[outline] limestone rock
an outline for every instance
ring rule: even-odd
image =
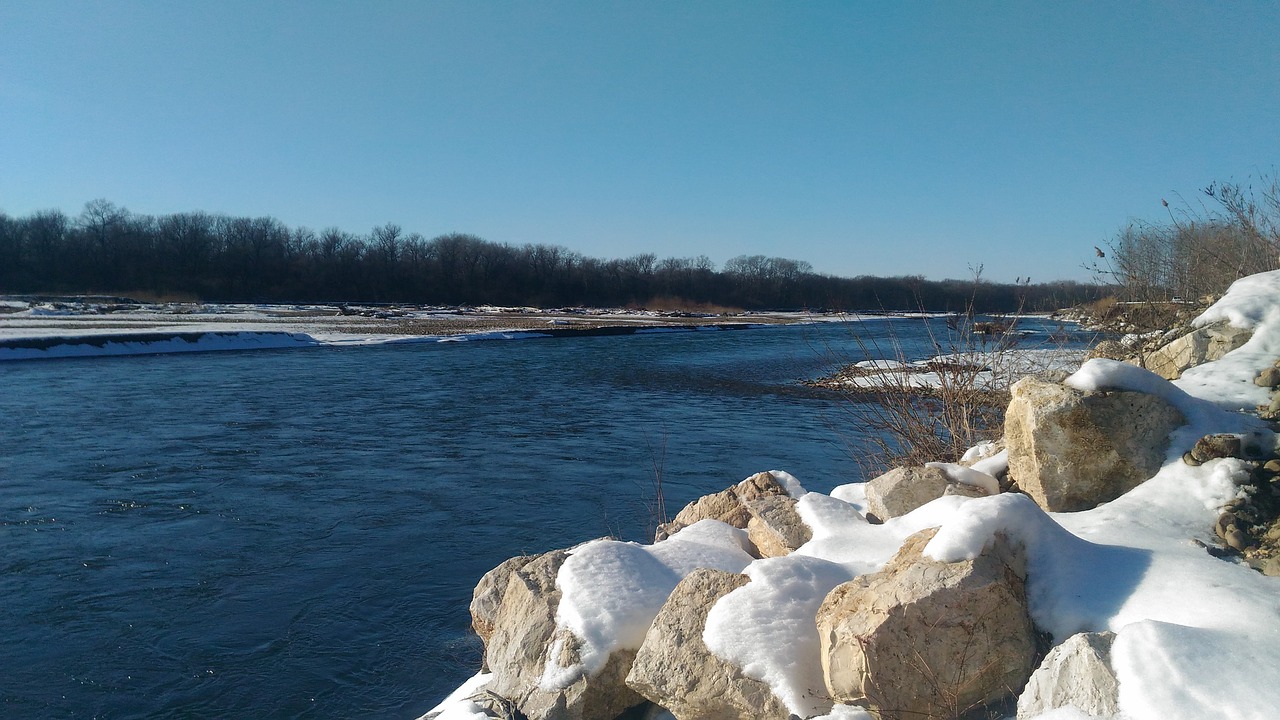
[[[905,467],[892,470],[867,482],[866,487],[867,509],[869,514],[882,521],[903,515],[943,495],[949,482],[947,476],[941,469],[930,467]]]
[[[1280,392],[1273,394],[1268,404],[1258,408],[1260,416],[1265,419],[1274,420],[1280,419]]]
[[[1039,667],[1032,675],[1018,700],[1017,719],[1025,720],[1057,708],[1070,706],[1093,717],[1110,718],[1118,716],[1118,682],[1110,664],[1110,653],[1115,634],[1110,632],[1082,633],[1072,636],[1049,652]]]
[[[1163,464],[1169,433],[1184,423],[1181,412],[1157,396],[1130,391],[1086,392],[1026,377],[1012,387],[1012,398],[1006,414],[1005,437],[1009,454],[1009,473],[1013,481],[1047,511],[1075,511],[1089,509],[1116,498],[1154,475]]]
[[[776,495],[789,496],[787,489],[772,473],[767,471],[758,473],[742,481],[732,488],[739,498],[744,502],[767,496]]]
[[[758,473],[723,491],[702,497],[683,508],[671,522],[662,524],[655,534],[655,541],[666,539],[677,532],[704,519],[718,520],[741,529],[748,529],[748,523],[755,514],[748,509],[748,504],[754,501],[772,498],[791,499],[787,489],[773,473],[767,471]]]
[[[972,498],[988,497],[989,493],[983,488],[968,484],[956,482],[948,482],[943,494],[947,496],[955,495]]]
[[[765,683],[745,677],[739,668],[717,657],[708,650],[702,638],[708,612],[718,599],[750,581],[746,576],[709,569],[701,569],[693,572],[678,584],[651,625],[626,680],[629,686],[656,704],[669,710],[680,720],[751,720],[756,718],[786,720],[790,713]]]
[[[1177,379],[1186,369],[1219,359],[1226,354],[1244,345],[1252,335],[1252,331],[1238,328],[1225,323],[1219,323],[1194,330],[1149,353],[1145,358],[1144,367],[1170,380]]]
[[[1264,575],[1271,577],[1280,577],[1280,556],[1273,556],[1275,557],[1264,558],[1257,561],[1256,564],[1251,563],[1255,568]]]
[[[1240,457],[1242,453],[1242,445],[1240,436],[1232,434],[1215,434],[1204,436],[1197,441],[1190,452],[1192,459],[1198,463],[1203,463],[1213,459],[1232,457]]]
[[[1106,339],[1093,346],[1086,354],[1085,359],[1102,358],[1120,361],[1128,361],[1135,356],[1132,350],[1119,342],[1111,339]]]
[[[663,540],[684,528],[704,519],[718,520],[740,529],[746,529],[748,521],[751,515],[743,504],[734,488],[729,488],[720,492],[704,496],[686,506],[676,516],[673,520],[660,526],[656,535],[656,540]]]
[[[760,557],[779,557],[790,553],[812,538],[812,531],[802,520],[795,508],[796,500],[786,495],[767,495],[744,502],[751,517],[747,524],[748,538],[756,547]]]
[[[507,574],[508,581],[492,621],[492,631],[485,645],[485,663],[495,675],[490,684],[491,691],[520,705],[530,693],[535,691],[545,663],[545,654],[555,630],[555,612],[561,595],[555,587],[556,576],[568,553],[561,550],[540,555],[522,567]]]
[[[519,556],[508,559],[484,575],[474,590],[470,609],[473,629],[483,642],[487,643],[493,632],[495,619],[502,597],[506,590],[511,574],[533,561],[537,556]]]
[[[1144,366],[1167,380],[1177,379],[1187,369],[1203,363],[1209,344],[1207,333],[1197,330],[1182,336],[1148,354],[1144,360]]]
[[[824,601],[816,617],[821,645],[821,660],[828,689],[836,702],[869,704],[883,720],[923,717],[951,717],[1016,693],[1031,673],[1034,654],[1033,630],[1025,599],[1025,560],[1020,547],[1014,546],[1001,534],[977,559],[947,564],[922,557],[922,550],[937,531],[932,529],[912,535],[883,570],[837,586]]]
[[[484,661],[494,675],[488,689],[500,697],[511,700],[529,720],[592,720],[596,718],[613,718],[644,700],[626,686],[624,681],[635,651],[621,651],[612,655],[599,675],[577,680],[562,690],[547,691],[539,687],[552,641],[560,638],[563,652],[572,653],[575,647],[572,636],[560,637],[565,631],[556,629],[555,614],[561,596],[554,583],[560,567],[568,556],[567,551],[557,550],[537,557],[508,573],[508,582],[492,621],[493,630],[486,644]]]
[[[1255,379],[1255,384],[1262,387],[1273,388],[1280,386],[1280,368],[1274,367],[1263,369]]]
[[[1253,330],[1238,328],[1225,322],[1220,322],[1202,328],[1209,336],[1210,340],[1204,361],[1209,362],[1215,361],[1246,344],[1253,337]]]

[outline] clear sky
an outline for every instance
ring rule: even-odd
[[[1130,218],[1161,219],[1160,199],[1197,201],[1198,190],[1214,180],[1246,181],[1280,166],[1280,2],[753,2],[747,1],[345,2],[81,2],[0,0],[0,209],[14,216],[54,207],[76,216],[86,201],[103,197],[136,212],[160,214],[192,210],[275,217],[288,224],[364,232],[389,221],[428,237],[458,230],[498,242],[558,244],[594,257],[709,255],[717,264],[742,253],[808,260],[821,273],[962,277],[982,263],[990,280],[1088,278],[1081,265]]]

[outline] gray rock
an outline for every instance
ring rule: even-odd
[[[1124,391],[1088,393],[1027,377],[1012,386],[1012,398],[1006,414],[1005,439],[1009,453],[1010,478],[1047,511],[1074,511],[1090,509],[1117,497],[1153,476],[1163,464],[1169,433],[1186,422],[1179,411],[1156,395]]]
[[[1118,698],[1118,682],[1110,663],[1110,653],[1115,634],[1110,632],[1083,633],[1072,636],[1051,650],[1033,674],[1018,699],[1017,719],[1025,720],[1054,709],[1069,706],[1096,718],[1113,718],[1119,715]]]
[[[1209,347],[1206,353],[1204,361],[1209,362],[1215,361],[1246,344],[1253,337],[1253,330],[1238,328],[1225,322],[1220,322],[1201,328],[1204,332],[1208,334],[1210,339]]]
[[[593,720],[597,718],[613,718],[645,700],[624,685],[635,651],[619,651],[612,655],[597,676],[579,678],[564,689],[553,691],[541,690],[540,683],[553,640],[564,640],[562,652],[572,655],[577,645],[573,637],[556,628],[555,615],[561,595],[554,585],[559,569],[567,557],[567,551],[557,550],[537,557],[508,573],[508,582],[492,621],[493,630],[485,647],[485,661],[494,676],[487,690],[513,702],[529,720]]]
[[[751,517],[747,524],[748,538],[753,543],[761,557],[779,557],[790,553],[812,538],[812,531],[802,520],[795,508],[797,501],[786,495],[767,495],[747,501],[744,504]]]
[[[941,469],[929,467],[905,467],[892,470],[866,482],[867,512],[882,521],[903,515],[943,495],[948,485],[948,478]]]
[[[745,677],[739,668],[717,657],[708,650],[702,639],[708,612],[718,599],[750,581],[746,576],[702,568],[690,574],[676,587],[650,627],[626,680],[630,687],[654,703],[669,710],[680,720],[750,720],[755,718],[785,720],[790,716],[788,710],[765,683]]]
[[[926,530],[909,537],[884,570],[837,586],[826,598],[816,617],[821,645],[821,659],[828,689],[836,702],[869,704],[880,718],[955,717],[968,710],[1015,694],[1031,673],[1034,654],[1033,632],[1024,594],[1025,560],[1021,550],[1001,535],[975,560],[945,564],[922,557],[922,550],[937,530]]]

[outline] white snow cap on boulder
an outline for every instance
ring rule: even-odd
[[[556,626],[568,630],[580,641],[579,662],[565,666],[559,665],[560,648],[552,647],[540,686],[549,692],[569,685],[580,677],[598,675],[614,650],[639,648],[650,624],[678,582],[698,567],[738,572],[754,559],[746,550],[750,546],[744,531],[715,520],[701,520],[664,541],[651,545],[605,540],[591,541],[574,549],[559,570],[555,584],[563,594],[556,611]]]

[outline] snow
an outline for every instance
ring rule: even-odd
[[[0,346],[0,360],[20,360],[131,355],[145,354],[293,348],[315,346],[320,344],[314,337],[301,333],[265,332],[185,332],[167,336],[122,334],[70,337],[54,337],[26,346]]]
[[[943,354],[923,360],[908,362],[896,360],[869,360],[856,363],[852,366],[866,373],[841,377],[839,382],[848,388],[869,389],[907,387],[921,389],[938,389],[961,382],[968,382],[970,376],[977,387],[988,389],[1004,388],[1020,377],[1030,374],[1042,374],[1074,368],[1083,360],[1084,351],[1053,347],[1015,348],[1010,349]],[[940,368],[951,368],[941,373]]]
[[[971,468],[976,471],[995,477],[1008,471],[1008,450],[1001,450],[1001,451],[983,458],[972,463]]]
[[[838,704],[833,707],[829,713],[812,718],[812,720],[875,720],[875,717],[866,710],[857,706]]]
[[[979,444],[966,450],[961,458],[961,462],[971,464],[980,460],[988,458],[998,453],[996,442],[988,441]]]
[[[703,640],[714,654],[740,667],[744,675],[766,683],[793,714],[807,717],[827,712],[831,707],[820,664],[812,662],[819,655],[819,638],[814,618],[825,596],[836,586],[852,579],[854,575],[842,565],[813,556],[793,555],[754,561],[743,571],[752,581],[722,597],[708,613]]]
[[[1269,317],[1276,310],[1277,300],[1280,296],[1280,270],[1258,274],[1239,279],[1232,284],[1222,298],[1193,321],[1193,326],[1202,327],[1216,322],[1225,321],[1235,327],[1243,329],[1254,329],[1272,321]]]
[[[953,463],[939,462],[927,462],[926,467],[939,469],[953,482],[981,488],[989,494],[994,495],[1000,492],[999,483],[997,479],[986,472],[973,468]]]
[[[976,499],[945,495],[904,516],[874,526],[865,519],[865,494],[862,484],[843,485],[826,494],[805,491],[792,476],[773,472],[797,501],[796,510],[812,531],[812,539],[789,556],[751,561],[742,550],[744,537],[723,524],[703,521],[652,547],[601,540],[578,547],[564,564],[557,582],[564,595],[556,621],[584,639],[583,662],[576,668],[547,667],[550,685],[597,670],[612,649],[639,646],[646,628],[679,578],[698,565],[745,573],[752,581],[721,598],[709,611],[703,641],[712,652],[766,684],[797,716],[830,720],[862,720],[871,716],[858,707],[831,704],[823,683],[814,615],[830,589],[859,575],[879,571],[911,534],[926,528],[939,528],[924,550],[926,557],[947,562],[975,558],[999,533],[1021,548],[1026,558],[1027,600],[1032,619],[1058,643],[1078,632],[1111,630],[1117,634],[1110,658],[1119,683],[1119,704],[1125,720],[1196,720],[1209,717],[1272,718],[1280,700],[1280,579],[1261,575],[1243,563],[1210,555],[1204,544],[1217,544],[1211,528],[1224,503],[1243,496],[1253,466],[1231,457],[1191,466],[1180,459],[1201,435],[1238,432],[1275,448],[1275,434],[1247,409],[1267,392],[1250,390],[1255,373],[1280,358],[1280,275],[1279,271],[1239,281],[1196,324],[1226,320],[1255,331],[1248,344],[1172,383],[1131,365],[1100,359],[1087,362],[1065,382],[1083,391],[1131,390],[1158,395],[1179,409],[1187,423],[1172,433],[1166,462],[1153,477],[1117,499],[1081,513],[1046,513],[1025,495],[1006,493]],[[935,463],[955,480],[989,488],[1007,467],[1008,455],[988,445],[965,454],[969,466]],[[1079,720],[1087,715],[1068,707],[1040,714],[1039,720]]]
[[[569,631],[580,640],[578,662],[560,666],[561,648],[566,638],[558,632],[540,684],[548,692],[568,686],[582,676],[594,676],[604,668],[610,654],[619,649],[638,649],[650,624],[678,582],[698,567],[740,572],[752,560],[745,532],[715,520],[701,520],[660,543],[648,546],[611,540],[591,541],[575,548],[558,572],[556,586],[563,593],[556,614],[557,628]]]
[[[478,673],[466,681],[434,708],[421,716],[418,720],[488,720],[489,717],[480,706],[468,699],[484,688],[492,678],[492,674],[484,673]]]

